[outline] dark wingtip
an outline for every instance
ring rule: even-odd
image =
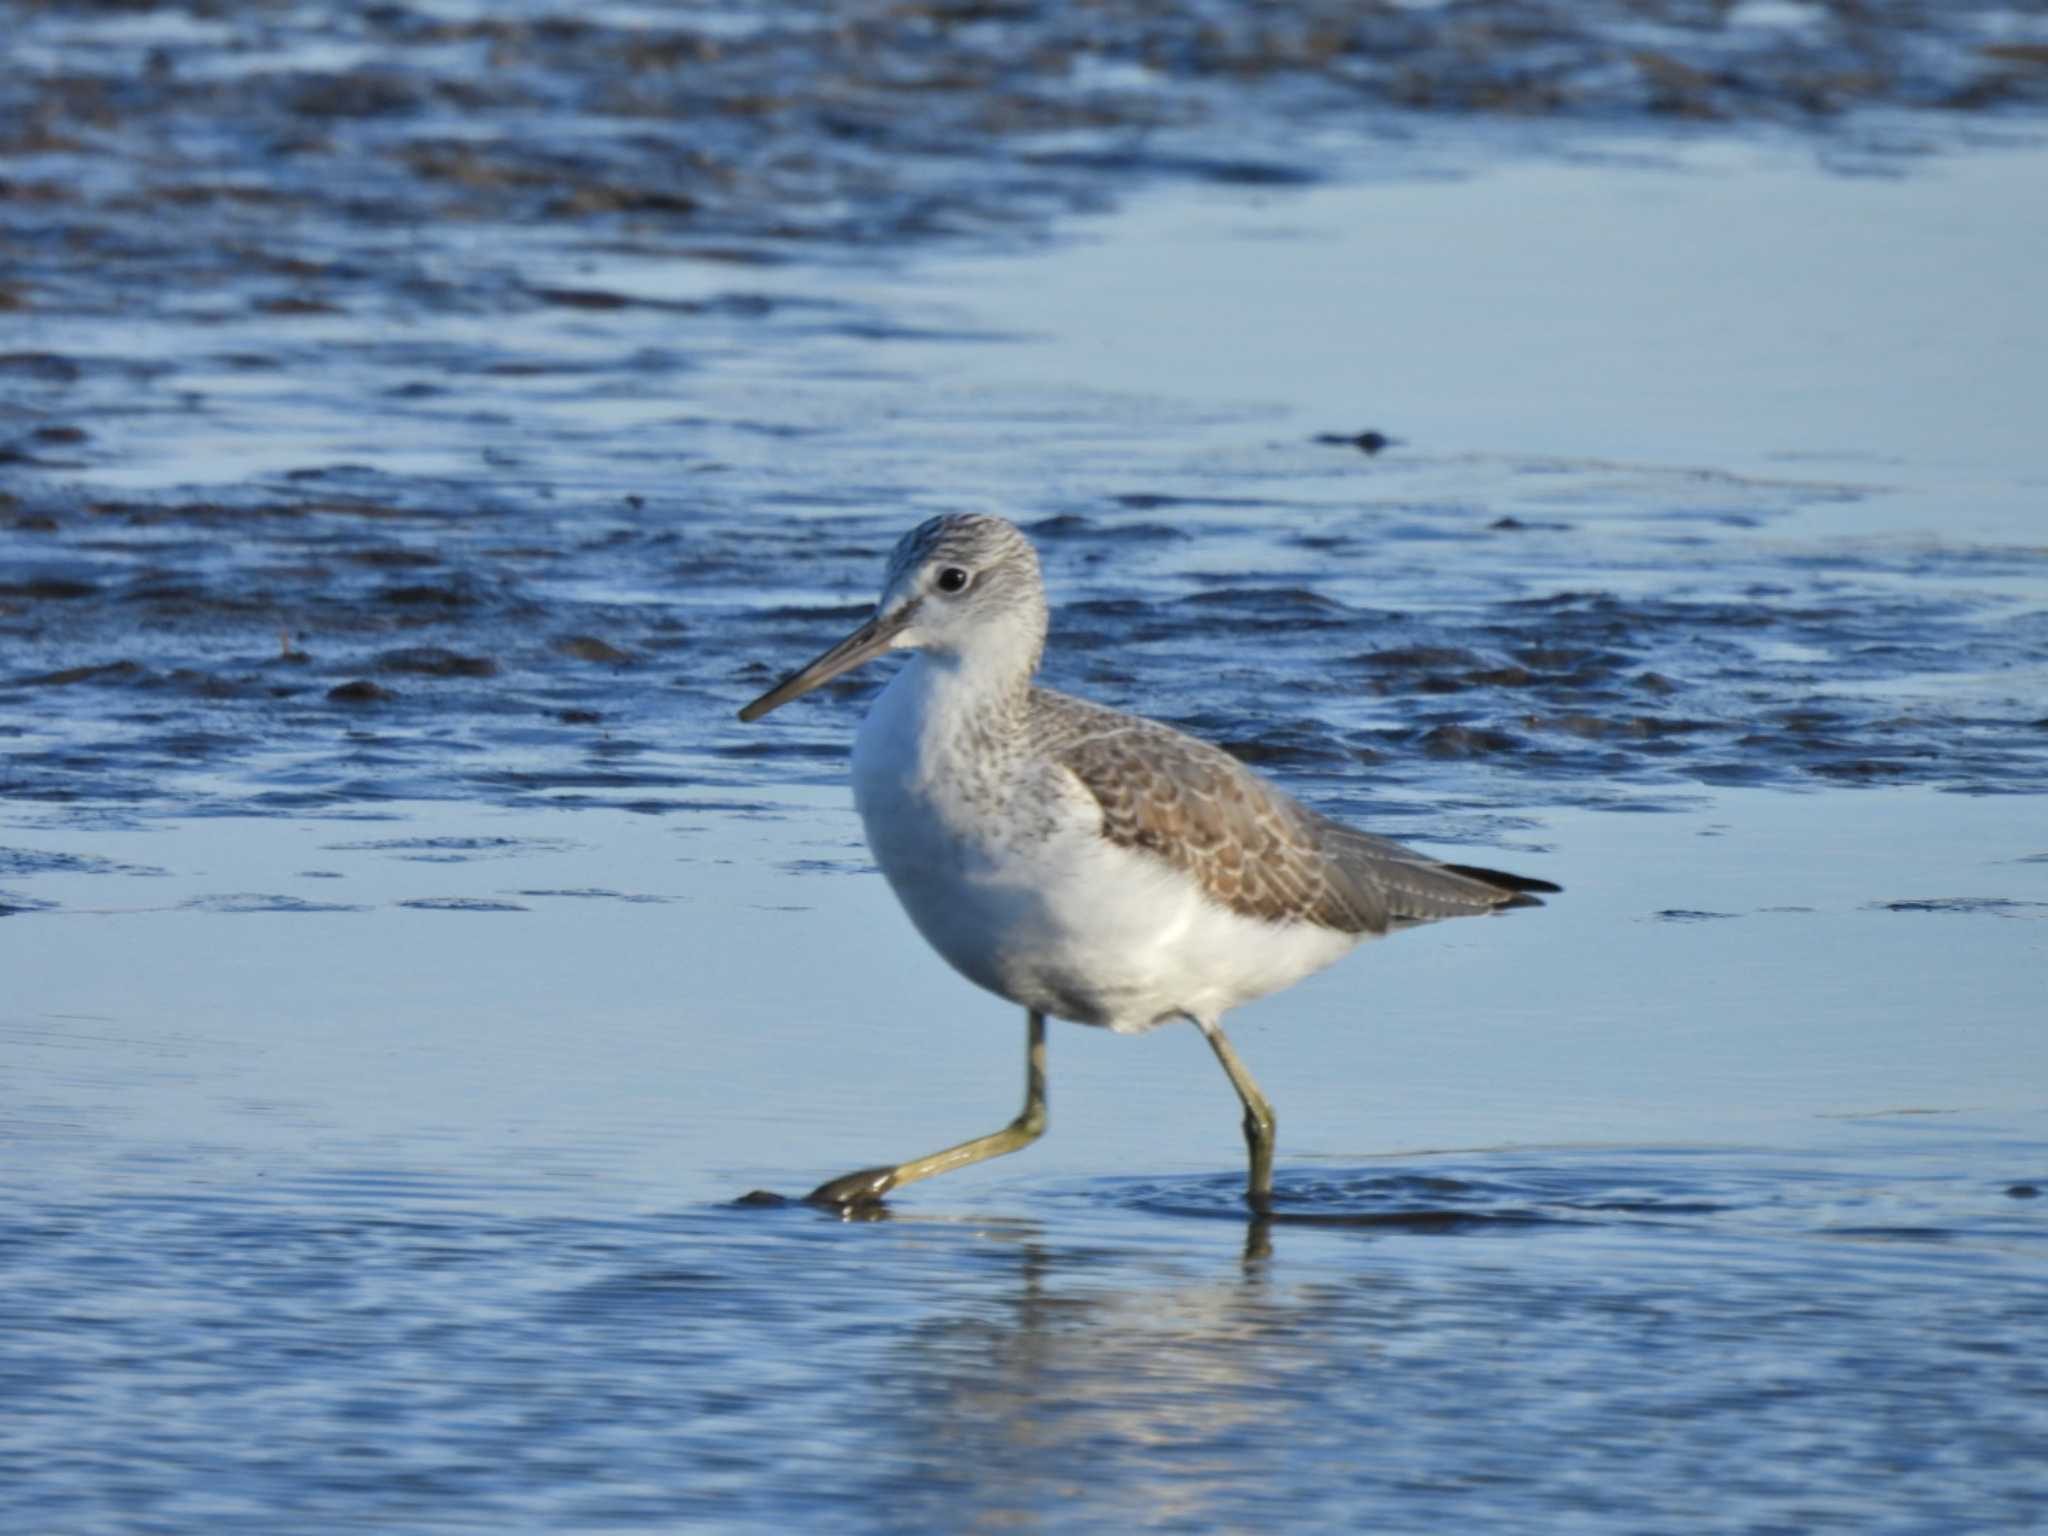
[[[1503,908],[1544,905],[1537,897],[1527,893],[1538,892],[1554,894],[1562,891],[1562,886],[1549,881],[1476,866],[1447,863],[1444,867],[1458,874],[1511,894],[1511,899],[1501,904]]]

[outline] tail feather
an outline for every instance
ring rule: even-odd
[[[1483,867],[1446,863],[1442,867],[1461,875],[1503,891],[1514,893],[1512,899],[1502,905],[1511,907],[1544,905],[1532,892],[1559,893],[1563,888],[1552,882],[1533,877],[1527,877]]]

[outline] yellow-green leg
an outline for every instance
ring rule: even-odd
[[[1196,1019],[1242,1102],[1245,1112],[1243,1127],[1249,1154],[1249,1173],[1246,1202],[1257,1215],[1270,1214],[1276,1119],[1274,1111],[1220,1027],[1215,1021]]]
[[[1020,1114],[1002,1130],[906,1163],[862,1170],[825,1182],[806,1197],[809,1202],[846,1208],[875,1204],[896,1188],[928,1177],[1019,1150],[1042,1136],[1048,1120],[1045,1069],[1045,1017],[1030,1011],[1027,1026],[1026,1100]]]

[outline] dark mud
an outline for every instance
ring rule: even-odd
[[[1525,119],[1833,122],[1858,109],[2035,110],[2048,103],[2048,53],[2039,4],[1731,6],[1685,0],[1394,7],[1301,0],[1286,4],[779,4],[667,13],[598,5],[572,17],[545,6],[10,4],[0,8],[10,45],[0,91],[9,202],[43,226],[5,292],[11,310],[107,306],[98,273],[60,259],[65,249],[141,274],[167,311],[251,308],[282,317],[456,309],[481,315],[545,306],[600,312],[649,302],[587,283],[552,281],[502,265],[453,274],[424,251],[394,263],[394,236],[425,222],[550,224],[588,239],[641,240],[745,268],[802,245],[885,246],[1032,228],[1049,214],[1097,206],[1134,173],[1284,187],[1320,174],[1289,142],[1322,122],[1374,120],[1390,137],[1420,131],[1435,114]]]
[[[288,812],[343,803],[438,797],[661,802],[692,785],[834,775],[871,677],[829,689],[826,703],[772,733],[736,726],[733,705],[856,622],[902,513],[773,520],[719,497],[511,506],[499,494],[450,485],[437,507],[416,486],[346,506],[329,493],[282,503],[263,491],[192,504],[111,504],[53,490],[37,500],[58,529],[26,537],[68,593],[0,599],[9,746],[0,791],[21,801],[119,803],[141,810]],[[2048,654],[2048,615],[2029,603],[1960,594],[1953,556],[1929,551],[1909,583],[1882,550],[1815,572],[1721,570],[1710,593],[1630,596],[1585,587],[1600,577],[1599,531],[1575,523],[1536,547],[1455,509],[1358,509],[1296,532],[1284,502],[1211,511],[1195,531],[1132,522],[1093,496],[1030,523],[1061,597],[1047,670],[1054,683],[1166,717],[1295,782],[1456,780],[1460,770],[1540,781],[1564,797],[1649,802],[1702,785],[1930,784],[1980,794],[2048,789],[2048,730],[2033,703],[1995,686]],[[1419,570],[1401,594],[1427,608],[1366,606],[1289,585],[1185,572],[1182,557],[1257,542],[1339,592],[1447,537],[1465,546],[1457,575]],[[763,606],[755,595],[794,588],[846,593],[843,606]],[[1932,699],[1895,696],[1943,675],[1987,685]],[[1536,573],[1553,561],[1561,588],[1541,597],[1509,595]],[[1712,519],[1674,483],[1669,516]],[[1764,495],[1751,515],[1799,505],[1801,490]],[[1215,666],[1219,633],[1246,650]],[[397,582],[384,556],[414,552]]]
[[[1615,498],[1585,466],[1502,463],[1485,504],[1411,498],[1371,477],[1409,449],[1353,424],[1259,464],[1189,471],[1192,421],[1123,407],[1117,479],[1032,492],[986,468],[992,443],[1102,436],[1100,401],[997,401],[963,438],[955,402],[918,392],[888,361],[895,343],[993,344],[972,322],[833,293],[759,292],[758,273],[887,262],[933,242],[1017,244],[1156,177],[1284,188],[1325,174],[1301,138],[1340,130],[1397,145],[1439,114],[1617,125],[1723,118],[1805,125],[1830,153],[1873,142],[1868,108],[1933,108],[1951,125],[2035,113],[2048,95],[2048,62],[2021,7],[1453,6],[762,7],[650,26],[639,13],[568,18],[535,8],[0,6],[0,302],[0,734],[0,793],[27,802],[268,813],[395,798],[602,799],[657,808],[683,787],[832,771],[863,680],[793,730],[741,732],[731,705],[858,613],[887,544],[922,509],[990,494],[1033,525],[1063,601],[1052,678],[1180,721],[1299,781],[1476,769],[1563,786],[1930,783],[1979,793],[2048,787],[2048,720],[1995,691],[1902,709],[1884,685],[1933,676],[1992,677],[2048,650],[2042,614],[1956,593],[2038,565],[2001,551],[1872,552],[1725,579],[1743,534],[1858,488],[1666,476],[1620,555],[1572,487]],[[1222,538],[1280,549],[1298,574],[1280,582],[1178,569],[1183,552]],[[1711,548],[1715,590],[1631,596],[1600,583],[1624,568],[1682,570]],[[1331,586],[1372,566],[1402,608],[1337,599]],[[1304,516],[1303,484],[1342,476],[1343,511]],[[1218,631],[1256,649],[1256,665],[1210,665]],[[1461,579],[1441,575],[1432,547],[1460,553]]]

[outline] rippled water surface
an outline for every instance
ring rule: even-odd
[[[1306,4],[1048,7],[0,6],[0,1526],[9,1531],[1182,1530],[2021,1531],[2048,1521],[2048,455],[2038,400],[2048,329],[2041,7]],[[1052,1133],[1025,1154],[914,1187],[873,1221],[740,1201],[986,1132],[1015,1112],[1022,1029],[923,949],[869,865],[844,787],[846,742],[877,679],[860,675],[748,728],[734,708],[863,615],[888,545],[920,516],[1002,509],[1041,547],[1055,604],[1050,679],[1218,739],[1315,805],[1442,852],[1562,882],[1545,909],[1408,933],[1233,1017],[1233,1037],[1280,1110],[1276,1216],[1246,1220],[1237,1103],[1194,1030],[1052,1032]]]

